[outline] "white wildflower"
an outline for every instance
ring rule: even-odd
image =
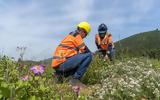
[[[104,95],[100,95],[99,97],[100,99],[104,99],[103,96]]]
[[[152,67],[154,65],[150,64],[149,66]]]
[[[157,95],[158,97],[160,94],[160,92],[157,87],[153,92],[153,94]]]

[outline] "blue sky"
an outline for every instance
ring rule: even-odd
[[[76,29],[77,24],[82,21],[87,21],[91,24],[92,30],[88,37],[84,41],[92,51],[96,51],[96,47],[94,43],[95,34],[97,33],[97,28],[99,24],[104,23],[108,26],[109,30],[108,30],[113,36],[113,40],[116,41],[132,35],[136,33],[153,30],[160,27],[160,7],[159,9],[160,1],[158,0],[0,0],[0,55],[5,54],[9,56],[14,57],[17,59],[19,55],[15,48],[18,46],[23,46],[27,47],[26,52],[23,59],[29,59],[36,60],[43,59],[51,57],[56,47],[63,38],[70,32]]]

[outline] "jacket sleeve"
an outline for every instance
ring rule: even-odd
[[[95,43],[97,47],[97,49],[100,49],[100,47],[96,41],[95,42]]]
[[[75,38],[75,42],[74,43],[76,47],[78,47],[79,52],[81,53],[85,53],[90,52],[90,51],[86,45],[85,44],[83,40],[80,35],[77,35]]]
[[[99,46],[96,40],[98,40],[96,38],[96,34],[95,36],[95,43],[97,47],[97,49],[100,49],[100,44]]]
[[[108,37],[108,42],[109,44],[113,42],[112,39],[112,35],[110,33]]]
[[[109,40],[108,41],[109,45],[107,46],[112,46],[110,47],[115,48],[114,45],[112,38],[112,36],[113,35],[109,34]]]

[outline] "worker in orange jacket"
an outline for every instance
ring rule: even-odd
[[[56,71],[55,73],[59,80],[63,81],[61,77],[63,76],[65,77],[72,76],[72,78],[69,82],[71,85],[79,83],[81,83],[81,81],[80,80],[86,71],[92,59],[92,54],[91,52],[85,44],[83,40],[89,33],[91,29],[90,24],[87,22],[82,22],[77,25],[77,29],[74,31],[69,33],[61,42],[56,49],[54,53],[53,59],[52,62],[52,66],[55,70]]]
[[[98,49],[98,52],[103,56],[101,57],[105,59],[104,60],[108,59],[108,58],[112,61],[114,57],[115,52],[113,40],[112,42],[112,35],[108,33],[108,29],[106,25],[103,23],[99,25],[98,30],[98,34],[96,34],[95,39],[95,43]]]

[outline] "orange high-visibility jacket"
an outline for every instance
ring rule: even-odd
[[[74,36],[70,34],[68,35],[61,41],[60,45],[57,46],[59,47],[57,47],[53,57],[52,63],[52,67],[58,67],[61,63],[65,62],[67,58],[75,55],[79,52],[84,52],[85,48],[85,45],[82,38],[79,34],[75,36]]]
[[[102,39],[100,38],[98,34],[96,34],[95,39],[96,44],[103,50],[107,50],[108,46],[108,44],[112,43],[113,45],[112,39],[112,35],[106,32],[106,34],[104,38]]]

